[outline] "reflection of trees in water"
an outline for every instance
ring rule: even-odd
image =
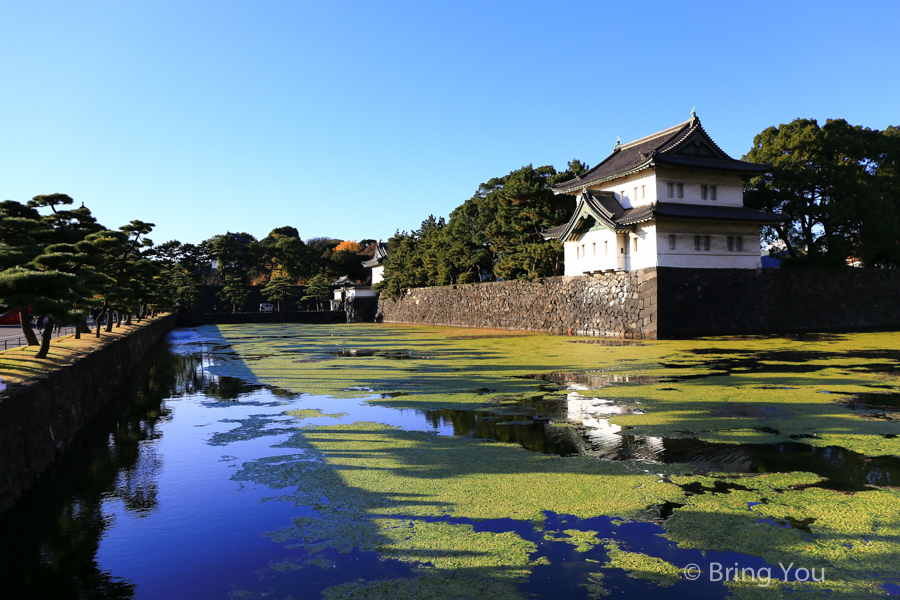
[[[212,359],[208,352],[198,352],[193,354],[174,356],[182,361],[182,365],[171,388],[169,397],[178,397],[199,394],[222,401],[230,401],[239,399],[243,395],[250,394],[264,388],[265,386],[248,383],[238,378],[214,375],[203,368],[212,364]],[[293,397],[297,394],[277,389],[270,389],[275,396],[288,396]]]
[[[162,401],[191,378],[189,374],[197,363],[197,357],[172,355],[165,345],[160,345],[148,357],[145,368],[95,416],[64,456],[38,479],[19,504],[4,516],[0,525],[0,573],[5,597],[40,598],[131,598],[134,594],[134,585],[100,569],[94,558],[109,520],[103,513],[103,501],[109,497],[121,499],[125,509],[142,517],[157,509],[157,478],[162,464],[151,441],[160,437],[159,424],[170,419],[170,413]]]

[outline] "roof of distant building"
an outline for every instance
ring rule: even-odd
[[[362,266],[366,268],[371,268],[379,266],[383,263],[387,256],[387,244],[379,241],[377,244],[373,244],[365,249],[364,253],[374,246],[371,256],[372,258],[362,263]]]
[[[724,152],[709,136],[703,128],[698,117],[692,113],[691,119],[667,129],[625,144],[617,144],[610,156],[583,174],[567,181],[550,186],[555,193],[571,193],[585,186],[594,185],[649,168],[664,166],[709,170],[754,175],[768,171],[772,165],[751,163],[734,159]]]

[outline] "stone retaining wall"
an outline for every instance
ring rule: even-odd
[[[77,359],[71,364],[56,370],[37,380],[9,386],[0,396],[0,514],[10,508],[33,482],[70,444],[85,424],[133,373],[151,348],[175,326],[175,316],[168,315],[136,325],[129,334],[99,347],[91,353]]]
[[[714,335],[795,333],[817,331],[891,329],[900,328],[900,269],[764,269],[760,270],[726,269],[688,269],[660,268],[658,290],[660,339],[667,339]]]
[[[615,273],[581,277],[555,277],[529,281],[512,281],[412,289],[397,299],[385,298],[379,301],[376,321],[386,322],[529,330],[573,335],[604,336],[638,339],[656,337],[656,268],[626,273]]]
[[[705,269],[651,268],[640,271],[579,277],[556,277],[530,281],[514,281],[412,289],[398,298],[380,299],[376,320],[386,322],[529,330],[557,333],[641,339],[669,339],[717,335],[797,333],[806,331],[900,329],[900,270],[864,269]]]

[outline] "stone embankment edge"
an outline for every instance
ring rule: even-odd
[[[700,269],[656,267],[631,272],[609,273],[577,277],[554,277],[525,281],[510,281],[410,289],[396,298],[380,298],[376,318],[378,322],[539,331],[551,333],[641,339],[677,339],[724,335],[760,335],[834,331],[900,330],[900,269]]]
[[[35,380],[12,386],[0,394],[0,514],[12,507],[39,475],[61,454],[66,450],[87,422],[116,393],[116,388],[128,378],[148,353],[176,324],[175,315],[166,315],[134,327],[128,334],[96,348],[90,353]]]
[[[527,281],[520,280],[410,289],[397,298],[380,298],[376,316],[378,322],[521,330],[585,336],[601,336],[631,339],[656,339],[658,326],[657,283],[657,268],[647,268],[642,270],[581,277],[551,277]]]

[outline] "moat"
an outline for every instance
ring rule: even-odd
[[[900,428],[900,343],[892,333],[623,343],[508,332],[401,326],[271,324],[177,329],[158,347],[129,387],[94,419],[71,451],[38,480],[19,505],[0,519],[2,566],[8,597],[201,598],[598,598],[612,593],[667,598],[783,595],[885,597],[899,592]],[[738,565],[755,577],[723,582],[714,565]],[[684,569],[698,564],[702,575],[691,581]]]

